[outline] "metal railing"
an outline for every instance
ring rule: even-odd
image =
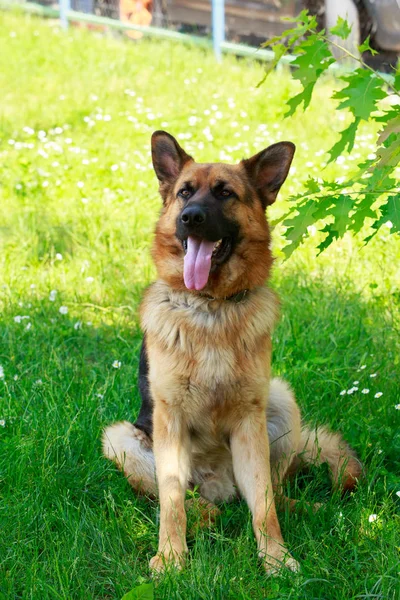
[[[217,60],[221,60],[222,53],[233,54],[239,56],[252,58],[261,61],[271,61],[274,57],[274,53],[270,50],[225,40],[225,0],[211,0],[211,35],[198,35],[192,32],[186,33],[170,27],[162,27],[137,23],[124,18],[121,6],[124,0],[58,0],[60,4],[54,4],[49,0],[39,0],[35,2],[20,0],[0,0],[0,8],[6,9],[17,6],[23,11],[45,17],[59,18],[63,28],[67,29],[70,23],[85,23],[110,29],[116,29],[125,32],[132,37],[147,36],[166,39],[213,48]],[[295,59],[291,56],[285,56],[280,62],[288,64]],[[157,23],[162,22],[158,17],[152,20]]]

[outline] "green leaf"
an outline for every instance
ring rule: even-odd
[[[350,196],[341,194],[334,200],[333,204],[329,210],[329,213],[334,216],[334,222],[326,225],[321,231],[328,233],[328,234],[318,247],[320,253],[322,252],[336,239],[343,236],[350,223],[349,214],[354,205],[354,202]],[[313,216],[317,216],[315,212]],[[332,202],[331,198],[329,202]]]
[[[337,22],[337,23],[334,27],[330,28],[330,33],[339,37],[342,39],[347,39],[351,33],[352,27],[350,27],[347,21],[341,17],[339,15]]]
[[[377,155],[380,159],[377,167],[379,168],[388,166],[395,167],[399,164],[400,160],[400,133],[391,133],[388,138],[384,141],[384,145],[377,149]]]
[[[370,194],[366,194],[364,198],[360,201],[359,201],[355,207],[355,210],[352,216],[352,222],[349,227],[354,233],[358,233],[362,228],[364,224],[366,218],[376,218],[376,212],[371,209],[372,204],[376,201],[377,198],[376,195]]]
[[[381,194],[385,193],[392,190],[396,189],[397,185],[396,180],[390,177],[393,170],[393,168],[389,166],[377,168],[376,163],[369,169],[371,176],[367,179],[365,181],[364,191],[368,193],[369,192],[375,193],[377,198]]]
[[[377,110],[377,102],[388,95],[381,89],[382,83],[378,78],[368,70],[358,69],[345,77],[341,77],[348,83],[348,86],[334,94],[333,98],[345,100],[338,106],[338,109],[349,108],[354,116],[367,121],[373,111]]]
[[[292,115],[298,106],[303,103],[303,110],[307,108],[311,100],[313,89],[316,82],[323,72],[325,72],[334,61],[333,57],[325,40],[321,38],[318,34],[311,35],[295,49],[299,53],[295,60],[291,63],[296,69],[293,74],[293,78],[298,80],[302,83],[304,90],[294,97],[288,102],[289,110],[285,115],[286,117]]]
[[[334,62],[334,59],[326,41],[318,36],[318,34],[313,34],[308,37],[296,50],[299,54],[291,65],[298,68],[293,72],[293,78],[300,80],[304,88],[310,84],[314,84],[322,73],[327,70],[330,64]]]
[[[341,136],[339,140],[329,151],[330,157],[328,163],[333,161],[344,152],[346,151],[350,153],[353,148],[355,140],[355,136],[360,122],[360,118],[356,118],[345,130],[340,131]]]
[[[313,213],[315,211],[316,207],[314,200],[310,200],[303,205],[296,208],[297,214],[293,217],[284,221],[282,224],[288,228],[285,237],[293,243],[284,247],[283,251],[287,259],[291,255],[294,250],[298,247],[307,231],[307,227],[314,224],[315,220]]]
[[[375,55],[379,53],[374,49],[370,47],[370,36],[368,36],[362,44],[358,46],[358,49],[360,53],[361,54],[368,51],[369,53],[370,51],[371,55]]]
[[[392,227],[390,231],[393,233],[400,233],[400,193],[396,194],[388,197],[386,204],[379,207],[379,209],[381,212],[381,216],[373,225],[374,232],[364,240],[366,244],[372,239],[382,225],[389,221],[392,223]]]
[[[288,117],[294,114],[298,106],[304,103],[303,110],[307,108],[311,100],[313,90],[314,86],[314,82],[308,86],[301,92],[289,100],[287,104],[289,107],[289,111],[286,112],[284,116]]]
[[[308,192],[312,194],[320,192],[322,186],[318,183],[319,182],[310,176],[309,176],[305,184],[306,190]]]
[[[320,254],[331,245],[331,244],[338,236],[338,234],[333,225],[334,224],[328,224],[322,229],[322,233],[323,232],[329,233],[328,234],[324,240],[318,245],[319,254]]]
[[[287,50],[286,46],[282,44],[275,44],[273,48],[274,54],[274,59],[267,64],[264,77],[257,85],[257,88],[261,86],[265,81],[268,76],[275,68],[279,62],[282,57],[286,54]]]
[[[154,587],[152,583],[148,584],[143,584],[133,589],[123,596],[121,600],[154,600]]]
[[[297,16],[293,17],[286,17],[282,18],[282,21],[293,22],[301,23],[302,24],[306,25],[310,28],[316,29],[317,27],[317,20],[315,15],[310,15],[307,10],[302,10]]]
[[[336,201],[335,196],[325,196],[327,197],[318,198],[314,199],[315,205],[315,209],[313,212],[314,222],[321,219],[325,219],[331,214],[331,210],[332,206]],[[321,189],[321,194],[323,191]]]
[[[262,46],[260,47],[265,48],[282,41],[283,37],[283,35],[279,35],[281,36],[275,36],[267,40],[260,45]]]
[[[393,225],[391,232],[400,232],[400,193],[396,194],[388,197],[386,204],[380,207],[381,212],[381,216],[379,220],[376,224],[378,227],[390,220]]]
[[[343,236],[350,222],[349,214],[351,209],[354,207],[354,201],[351,197],[347,195],[341,194],[336,201],[331,209],[331,213],[335,219],[333,225],[339,237]]]

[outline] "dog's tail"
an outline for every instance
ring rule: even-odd
[[[289,471],[293,472],[308,465],[319,465],[323,463],[328,463],[334,488],[345,491],[354,489],[363,472],[363,468],[361,463],[356,454],[344,440],[339,433],[334,433],[323,427],[319,427],[314,430],[304,425],[301,434],[300,442],[297,455],[291,465]]]

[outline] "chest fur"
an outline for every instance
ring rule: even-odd
[[[238,303],[206,299],[189,293],[172,291],[165,283],[158,281],[147,290],[141,309],[141,323],[147,339],[149,363],[149,383],[156,400],[160,394],[168,404],[189,404],[192,414],[196,406],[201,410],[208,409],[217,411],[228,402],[234,402],[236,398],[257,394],[257,388],[264,386],[269,377],[270,349],[270,337],[277,313],[277,302],[273,293],[267,288],[261,288],[250,293],[244,302]]]

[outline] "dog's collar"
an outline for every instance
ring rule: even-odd
[[[200,296],[213,301],[215,300],[218,301],[226,301],[236,303],[240,303],[244,301],[249,291],[250,290],[246,289],[241,291],[228,297],[218,298],[212,296],[208,294],[200,294]]]

